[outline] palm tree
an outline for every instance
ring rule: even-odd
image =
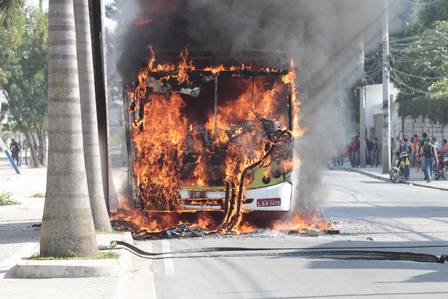
[[[40,242],[40,252],[42,256],[65,256],[72,254],[79,256],[95,256],[97,252],[97,247],[95,231],[89,199],[84,157],[80,96],[79,91],[75,25],[73,0],[49,0],[48,65],[49,78],[48,87],[48,138],[49,146],[46,195]]]
[[[111,232],[111,227],[107,210],[103,190],[98,130],[96,106],[92,49],[90,23],[89,6],[88,0],[74,0],[74,7],[76,30],[76,40],[78,63],[79,81],[81,105],[82,122],[85,164],[87,177],[89,195],[93,218],[96,230],[102,232]]]

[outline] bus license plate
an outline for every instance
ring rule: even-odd
[[[274,198],[270,199],[258,199],[257,202],[257,207],[266,207],[281,206],[281,199],[279,198]]]

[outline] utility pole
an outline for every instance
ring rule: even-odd
[[[366,117],[365,113],[366,109],[366,89],[367,81],[366,83],[365,62],[365,49],[363,37],[361,34],[360,41],[361,52],[360,55],[360,63],[362,78],[361,80],[360,93],[360,124],[359,128],[360,132],[360,161],[361,167],[366,167],[366,145]]]
[[[383,131],[382,154],[382,166],[384,174],[389,173],[391,166],[391,119],[390,108],[391,104],[390,93],[390,59],[389,36],[389,0],[384,0],[385,8],[385,20],[383,42]]]

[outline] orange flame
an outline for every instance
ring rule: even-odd
[[[180,202],[180,186],[203,187],[227,183],[235,188],[237,194],[241,193],[244,200],[246,187],[251,183],[250,172],[242,185],[240,183],[243,175],[250,166],[269,166],[275,157],[281,157],[280,152],[267,156],[268,147],[273,149],[276,142],[269,132],[288,131],[296,138],[303,136],[305,130],[299,126],[300,104],[298,100],[296,81],[297,77],[293,61],[288,73],[282,76],[255,76],[248,79],[233,73],[234,89],[227,94],[220,95],[217,111],[210,111],[202,122],[192,118],[185,111],[190,103],[178,92],[162,93],[153,90],[150,83],[156,75],[163,83],[175,78],[179,85],[192,86],[191,73],[198,70],[189,57],[188,48],[180,52],[180,62],[176,64],[156,64],[154,49],[150,47],[150,56],[147,66],[138,73],[135,89],[127,93],[132,101],[128,112],[139,115],[133,123],[133,143],[135,150],[134,173],[136,178],[137,194],[143,205],[143,211],[123,207],[114,218],[131,222],[134,226],[147,231],[157,231],[183,222],[172,215],[184,212]],[[244,209],[236,204],[224,217],[225,222],[220,226],[221,231],[231,230],[241,233],[253,231],[257,228],[243,219]],[[216,78],[223,72],[262,71],[272,73],[280,73],[279,69],[266,67],[258,68],[244,64],[237,66],[220,65],[203,67],[200,71],[209,73]],[[292,228],[319,225],[319,219],[297,216],[290,222],[275,223],[272,229],[279,229],[286,226]],[[200,216],[191,223],[209,230],[216,228],[217,222],[215,218],[201,212]],[[300,161],[287,156],[280,159],[278,166],[284,174],[291,171]],[[217,151],[221,153],[222,161],[218,164],[209,165]],[[174,213],[159,217],[153,217],[153,211],[170,211]],[[289,96],[292,107],[291,120],[288,115],[288,103],[281,101]],[[211,139],[209,145],[204,143],[207,138]]]
[[[148,25],[151,24],[152,20],[149,18],[147,18],[143,16],[142,16],[138,18],[134,23],[135,26],[139,27],[143,27]]]

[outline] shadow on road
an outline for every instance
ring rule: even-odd
[[[9,244],[20,243],[35,242],[39,240],[40,232],[39,228],[32,227],[33,224],[37,224],[41,222],[31,222],[17,223],[4,223],[0,224],[0,244]]]
[[[329,207],[325,207],[326,214],[334,216],[342,216],[346,217],[353,216],[389,218],[407,218],[414,217],[419,218],[442,217],[442,218],[447,217],[448,213],[448,207],[444,206],[375,206],[363,207],[357,206]]]
[[[304,296],[282,297],[284,296],[278,297],[262,297],[265,299],[303,299],[326,298],[352,298],[352,297],[356,298],[363,297],[370,298],[381,297],[404,296],[423,296],[419,298],[426,298],[427,296],[442,295],[447,295],[448,297],[448,292],[385,292],[381,293],[380,292],[376,293],[361,293],[355,294],[351,293],[345,294],[323,295],[313,296]],[[248,298],[251,299],[258,299],[259,297],[254,298]]]

